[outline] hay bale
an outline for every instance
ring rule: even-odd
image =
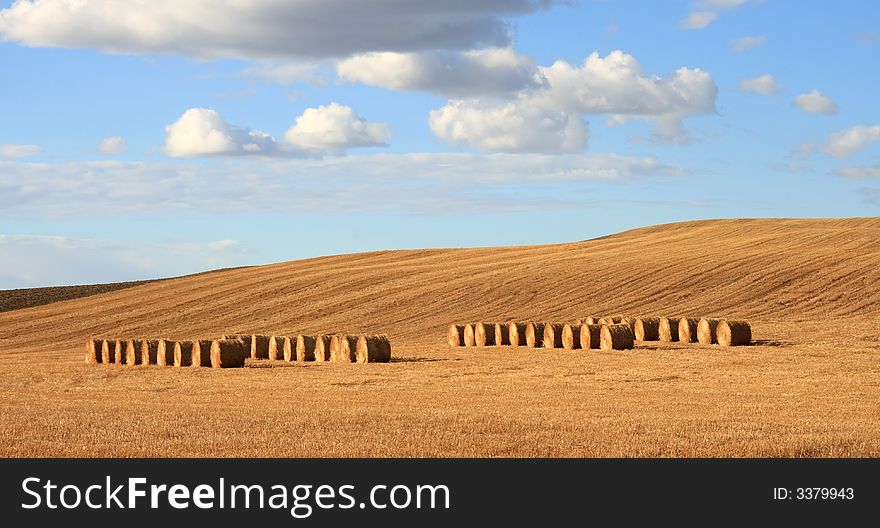
[[[697,333],[699,320],[695,318],[682,318],[679,320],[678,331],[679,342],[689,343],[697,341]]]
[[[619,324],[622,318],[618,316],[607,316],[599,319],[597,324],[606,325]]]
[[[600,318],[596,317],[588,317],[584,319],[582,324],[589,325],[598,325],[599,323]]]
[[[580,329],[580,343],[582,349],[599,349],[600,347],[601,333],[602,325],[594,324],[583,324]]]
[[[296,352],[296,337],[288,337],[286,336],[282,338],[282,356],[284,361],[291,362],[297,361]]]
[[[494,330],[495,338],[495,342],[496,346],[509,346],[511,343],[509,333],[509,323],[497,323]]]
[[[283,351],[284,351],[284,336],[271,336],[268,340],[268,346],[267,355],[269,360],[282,360],[284,357]]]
[[[580,335],[580,330],[581,324],[575,324],[567,323],[563,326],[561,339],[563,348],[568,350],[579,349],[581,348]]]
[[[158,358],[158,348],[159,340],[144,340],[141,345],[142,363],[140,364],[149,365],[156,365]]]
[[[356,355],[358,336],[354,335],[340,334],[331,337],[331,361],[338,362],[352,363],[356,361]]]
[[[331,357],[330,350],[331,340],[331,336],[327,335],[316,335],[314,357],[316,362],[323,362],[330,361]]]
[[[317,336],[299,335],[296,336],[295,359],[300,362],[310,362],[316,360],[316,352]]]
[[[656,317],[643,317],[635,319],[634,326],[634,336],[637,341],[659,341],[659,335],[660,319]]]
[[[448,345],[456,347],[460,346],[464,346],[464,325],[451,324],[448,329],[447,337]]]
[[[699,343],[705,345],[716,344],[718,343],[717,336],[717,327],[720,321],[717,319],[701,318],[698,324],[697,333],[697,339]]]
[[[603,350],[617,350],[632,349],[634,346],[634,335],[630,326],[623,324],[616,324],[612,325],[603,325],[601,330],[600,339],[600,348]]]
[[[193,341],[176,341],[174,345],[173,354],[173,363],[175,367],[187,367],[192,365],[193,351],[194,345]]]
[[[740,320],[721,320],[718,324],[716,331],[717,343],[723,346],[743,346],[751,344],[752,335],[750,325],[748,322]]]
[[[509,341],[512,346],[526,346],[526,329],[527,323],[521,322],[512,322],[508,324],[508,337]]]
[[[536,323],[528,322],[526,325],[526,346],[533,348],[543,347],[544,331],[544,323]]]
[[[125,353],[127,344],[127,340],[117,339],[114,350],[114,363],[121,365],[123,365],[126,363],[125,358]]]
[[[211,345],[210,352],[211,366],[214,368],[239,368],[244,366],[246,358],[250,355],[250,351],[248,350],[244,341],[240,339],[229,339],[225,340],[214,340]]]
[[[115,362],[115,356],[116,340],[110,340],[106,339],[102,341],[101,356],[101,363],[106,364],[110,364]]]
[[[91,338],[86,341],[86,355],[85,360],[87,364],[97,364],[102,362],[102,352],[103,340]]]
[[[270,336],[262,335],[252,335],[250,338],[250,357],[253,359],[269,359],[269,350]],[[242,340],[245,344],[247,349],[247,341]]]
[[[208,339],[206,340],[201,340],[193,341],[192,356],[192,362],[191,366],[196,367],[212,367],[211,352],[213,341],[214,340]],[[248,345],[244,344],[246,352],[248,350]],[[240,340],[244,343],[244,340]]]
[[[142,341],[130,339],[126,341],[126,351],[125,353],[126,365],[130,366],[134,366],[142,364]]]
[[[357,338],[356,345],[356,363],[380,362],[384,363],[390,361],[391,357],[391,345],[386,335],[374,335],[366,336],[362,335]]]
[[[464,331],[463,336],[464,346],[476,346],[474,327],[474,324],[466,324],[464,327]]]
[[[157,360],[156,364],[159,366],[171,366],[174,362],[174,349],[175,341],[167,339],[158,339]]]
[[[679,340],[678,334],[679,324],[679,319],[675,318],[660,318],[658,328],[658,340],[662,342],[675,342]]]
[[[475,345],[481,347],[496,345],[495,323],[485,323],[479,322],[474,325]]]
[[[562,337],[562,332],[564,327],[564,323],[544,323],[543,344],[544,348],[563,348]]]

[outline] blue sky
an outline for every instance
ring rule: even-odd
[[[696,0],[659,2],[491,0],[482,3],[385,0],[349,2],[323,0],[227,2],[159,0],[140,5],[104,0],[6,0],[0,6],[0,288],[115,281],[182,274],[217,268],[380,249],[536,244],[580,240],[646,225],[704,218],[877,216],[880,211],[880,106],[876,101],[880,47],[880,3],[868,1]]]

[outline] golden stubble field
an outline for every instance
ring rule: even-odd
[[[879,456],[880,446],[880,219],[840,220],[726,220],[656,226],[580,243],[532,247],[382,252],[315,259],[186,277],[0,314],[0,456],[408,456],[749,456]],[[302,331],[388,332],[394,345],[394,362],[385,365],[251,363],[254,368],[224,370],[85,366],[83,345],[88,335],[197,337],[233,332],[292,333]],[[696,345],[641,343],[628,352],[566,351],[504,347],[480,349],[451,348],[445,345],[446,325],[456,320],[561,319],[612,313],[743,317],[751,320],[757,346],[726,349]]]

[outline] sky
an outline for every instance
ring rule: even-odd
[[[373,250],[542,244],[582,240],[648,225],[699,219],[753,217],[847,217],[880,215],[880,1],[713,0],[645,1],[459,0],[214,0],[123,2],[112,0],[0,0],[0,289],[92,283],[171,276],[220,268]]]

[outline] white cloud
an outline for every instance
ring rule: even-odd
[[[101,283],[171,276],[243,264],[242,257],[245,251],[238,242],[230,240],[212,242],[170,241],[163,243],[123,242],[108,240],[81,239],[57,236],[0,234],[0,259],[4,264],[0,272],[0,288],[15,288],[54,285],[67,285],[89,283]]]
[[[738,88],[741,91],[751,92],[763,95],[774,95],[780,92],[780,88],[771,74],[766,74],[761,76],[743,80],[739,83]]]
[[[110,53],[176,53],[204,58],[233,57],[253,58],[340,57],[368,51],[413,51],[431,49],[469,49],[477,47],[509,45],[511,39],[508,19],[552,7],[554,0],[490,0],[478,2],[421,0],[375,0],[353,3],[346,0],[301,0],[294,2],[274,0],[234,0],[219,2],[215,0],[152,0],[148,2],[120,2],[116,0],[33,0],[16,2],[0,12],[0,38],[33,47],[95,48]]]
[[[680,26],[686,29],[703,29],[713,22],[718,17],[717,13],[710,11],[697,11],[691,13],[684,19],[680,22]]]
[[[817,147],[815,144],[809,143],[805,143],[800,145],[791,151],[788,157],[791,158],[799,159],[808,157],[814,153]]]
[[[880,166],[862,166],[858,167],[848,167],[837,169],[835,172],[836,175],[849,179],[859,180],[862,179],[880,179]]]
[[[106,154],[118,154],[126,152],[127,149],[124,140],[121,136],[114,136],[103,139],[99,146],[99,152]]]
[[[289,85],[299,82],[305,82],[316,85],[322,85],[325,81],[318,71],[320,69],[318,64],[311,62],[298,62],[276,63],[261,61],[256,64],[246,67],[238,73],[244,77],[271,81],[283,85]]]
[[[535,63],[531,58],[518,54],[509,47],[464,52],[438,51],[415,53],[378,52],[355,56],[341,62],[337,67],[339,77],[346,80],[403,91],[416,91],[437,93],[453,97],[463,97],[483,95],[499,95],[541,86],[543,82]]]
[[[828,154],[841,159],[845,159],[872,143],[880,141],[880,124],[872,126],[857,125],[843,131],[836,132],[832,134],[829,141],[824,150]]]
[[[800,94],[795,98],[794,103],[798,108],[806,112],[813,113],[817,113],[825,115],[833,115],[837,110],[837,105],[830,99],[821,94],[819,90],[815,90],[805,94]]]
[[[342,151],[350,148],[382,146],[391,138],[391,131],[385,123],[371,123],[356,114],[352,108],[335,103],[314,108],[306,109],[284,136],[285,142],[298,148],[311,151]]]
[[[479,101],[453,100],[440,109],[431,111],[429,118],[430,127],[436,135],[450,143],[471,145],[481,150],[501,152],[575,152],[585,149],[588,138],[587,124],[577,115],[564,112],[549,110],[521,102],[486,103]]]
[[[163,151],[171,157],[195,157],[199,156],[255,154],[267,155],[275,152],[277,148],[274,138],[262,131],[243,128],[228,124],[215,110],[202,108],[190,108],[176,122],[166,127],[166,139]]]
[[[731,49],[738,52],[743,52],[766,44],[768,39],[764,36],[745,36],[740,38],[736,39],[731,42]]]
[[[17,159],[30,156],[37,154],[42,150],[39,146],[31,144],[0,144],[0,159]]]

